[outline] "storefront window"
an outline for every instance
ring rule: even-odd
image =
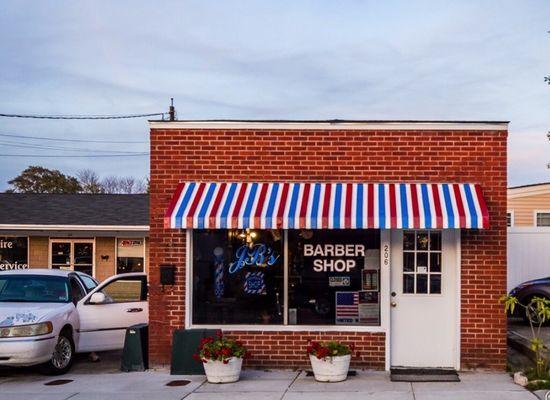
[[[5,270],[24,269],[28,268],[28,237],[0,237],[0,271]]]
[[[55,240],[51,242],[51,267],[54,269],[72,270],[85,273],[89,275],[93,275],[93,263],[94,245],[93,240],[81,240]]]
[[[289,280],[288,324],[294,325],[380,325],[380,298],[379,294],[380,278],[380,235],[378,230],[293,230],[288,232]]]
[[[284,306],[283,302],[284,290],[283,231],[278,230],[193,230],[193,324],[283,324]]]
[[[143,239],[117,239],[117,274],[135,272],[144,272],[144,254],[145,248]]]

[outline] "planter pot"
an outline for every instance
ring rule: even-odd
[[[349,368],[351,357],[351,355],[328,357],[324,359],[320,359],[310,354],[310,360],[314,375],[316,381],[325,382],[338,382],[346,380]]]
[[[203,364],[204,368],[207,378],[208,382],[213,383],[229,383],[238,381],[239,379],[242,366],[242,358],[233,357],[229,359],[227,364],[225,364],[221,361],[212,361],[210,360]]]

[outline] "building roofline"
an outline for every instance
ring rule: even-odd
[[[529,184],[520,186],[512,187],[508,188],[507,195],[508,199],[518,198],[544,194],[550,194],[550,182],[545,182],[543,183]]]
[[[548,185],[550,185],[550,182],[540,182],[538,183],[527,184],[521,185],[508,187],[509,190],[513,189],[517,189],[533,187]]]
[[[447,121],[437,120],[346,120],[342,119],[322,120],[242,120],[220,119],[209,119],[205,120],[178,120],[174,121],[158,120],[148,120],[151,129],[301,129],[324,130],[507,130],[509,121],[469,121],[451,120]]]

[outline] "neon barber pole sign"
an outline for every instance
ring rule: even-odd
[[[246,266],[265,267],[273,266],[278,260],[280,256],[274,249],[263,244],[256,244],[251,246],[247,245],[244,245],[238,248],[235,254],[235,261],[229,265],[228,273],[232,274],[238,272]]]

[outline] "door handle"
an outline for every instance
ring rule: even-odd
[[[131,313],[143,312],[142,311],[144,310],[141,308],[130,308],[126,310],[126,312]]]
[[[393,301],[390,303],[391,307],[396,307],[397,305],[398,304],[394,301]]]

